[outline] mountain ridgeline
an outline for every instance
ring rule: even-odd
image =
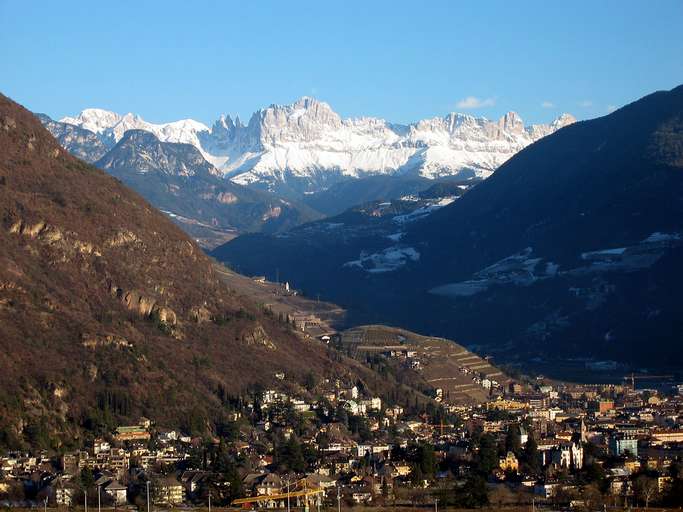
[[[246,125],[223,115],[211,128],[191,119],[162,124],[150,123],[133,114],[122,115],[98,109],[86,109],[77,116],[55,121],[44,115],[39,115],[42,122],[68,151],[87,162],[94,164],[122,180],[167,214],[203,246],[210,249],[240,234],[251,232],[279,232],[326,215],[334,215],[363,202],[393,199],[425,190],[436,180],[469,180],[473,183],[489,176],[502,163],[528,144],[574,121],[574,117],[564,114],[550,124],[525,126],[520,117],[512,111],[496,121],[454,113],[404,126],[373,118],[343,119],[327,104],[311,98],[304,98],[290,105],[272,105],[255,113]]]
[[[360,321],[390,322],[427,333],[444,335],[491,352],[508,361],[578,357],[611,359],[633,365],[664,367],[676,363],[683,323],[683,306],[678,297],[683,281],[679,263],[683,254],[683,87],[654,93],[607,116],[569,125],[521,150],[489,178],[448,205],[407,220],[404,216],[396,218],[393,235],[384,230],[362,237],[346,237],[349,225],[340,220],[327,226],[328,236],[321,237],[307,224],[280,236],[242,236],[214,251],[215,256],[247,273],[272,275],[277,267],[279,275],[310,293],[340,302]]]
[[[152,133],[163,142],[190,143],[227,178],[237,183],[295,198],[323,191],[340,182],[375,176],[406,176],[433,179],[454,176],[461,180],[469,177],[486,178],[501,164],[525,146],[575,121],[571,115],[563,114],[550,123],[526,126],[516,112],[509,112],[497,121],[458,113],[418,121],[408,125],[400,125],[376,118],[343,119],[327,103],[305,96],[291,105],[272,105],[254,113],[247,124],[223,115],[210,127],[189,119],[162,124],[151,123],[134,114],[121,115],[99,109],[86,109],[77,116],[63,118],[61,122],[90,132],[106,146],[118,142],[129,129],[141,129]]]

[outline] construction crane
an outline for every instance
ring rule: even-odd
[[[635,386],[636,380],[652,380],[663,379],[672,380],[674,375],[661,375],[639,374],[632,373],[629,375],[624,376],[623,380],[627,382],[630,381],[631,383],[631,388],[635,391]]]
[[[287,507],[289,510],[289,500],[292,498],[303,498],[303,511],[310,511],[309,503],[312,498],[317,495],[324,495],[324,489],[317,487],[306,487],[306,479],[301,479],[293,484],[294,489],[287,492],[267,495],[265,494],[249,497],[236,499],[232,501],[232,506],[240,506],[249,509],[255,506],[267,506],[269,502],[276,501],[287,501]]]

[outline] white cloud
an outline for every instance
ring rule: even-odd
[[[550,109],[555,107],[554,103],[553,103],[550,101],[544,101],[541,103],[541,107],[544,108]]]
[[[579,106],[583,108],[588,108],[592,106],[593,104],[594,103],[590,100],[583,100],[578,103]]]
[[[607,108],[607,112],[609,113],[613,112],[619,108],[615,105],[608,105]]]
[[[457,102],[456,106],[461,109],[474,109],[495,106],[495,99],[493,98],[480,99],[473,96],[469,96]]]

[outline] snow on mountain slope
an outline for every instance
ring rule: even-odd
[[[95,108],[84,109],[77,117],[65,117],[59,120],[65,123],[72,124],[99,134],[103,133],[114,126],[121,121],[122,117],[118,114],[106,110]]]
[[[168,123],[157,124],[148,122],[137,115],[129,113],[122,116],[116,113],[100,109],[85,109],[76,117],[63,117],[60,122],[75,125],[93,132],[111,140],[113,145],[122,139],[125,132],[129,130],[143,130],[153,133],[161,142],[182,143],[188,143],[198,148],[205,158],[215,165],[212,155],[204,151],[199,140],[199,133],[208,132],[209,128],[202,123],[191,119],[186,119]],[[223,163],[219,158],[218,164]]]
[[[417,122],[408,126],[394,125],[382,119],[372,118],[342,119],[328,104],[309,97],[304,97],[290,105],[272,105],[253,114],[247,125],[224,115],[209,129],[206,125],[189,119],[165,124],[152,124],[133,114],[120,115],[100,109],[87,109],[76,117],[63,117],[62,122],[73,124],[119,141],[127,129],[140,129],[151,131],[163,142],[182,142],[192,144],[202,152],[203,156],[236,183],[274,190],[286,187],[296,193],[316,192],[346,178],[356,178],[378,174],[398,175],[413,174],[432,179],[449,176],[486,178],[498,167],[517,152],[533,142],[575,121],[571,115],[565,113],[550,124],[525,126],[521,118],[512,111],[497,121],[456,113]]]

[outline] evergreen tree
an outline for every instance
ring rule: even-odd
[[[496,439],[491,434],[487,433],[482,436],[479,445],[479,449],[477,461],[477,467],[480,472],[487,475],[491,473],[498,465],[498,451]]]
[[[540,470],[540,459],[538,451],[538,447],[536,442],[532,434],[530,434],[523,453],[524,455],[523,459],[528,469],[531,474],[538,474]]]
[[[302,449],[296,438],[292,435],[287,442],[280,444],[276,451],[276,466],[300,473],[306,471],[306,464]]]
[[[410,475],[412,484],[415,485],[422,485],[424,478],[423,472],[422,471],[420,465],[416,463],[413,468]]]
[[[81,470],[80,476],[80,480],[81,488],[85,490],[91,489],[94,485],[95,480],[93,472],[90,468],[86,467]]]
[[[454,505],[459,508],[479,508],[489,503],[486,481],[482,475],[472,474],[467,480],[466,484],[461,487],[456,487],[454,495]]]
[[[520,455],[521,451],[520,430],[518,424],[511,424],[507,431],[505,442],[505,448],[507,452],[513,452],[516,456]]]
[[[435,474],[436,470],[436,460],[433,446],[428,444],[420,444],[417,448],[416,456],[417,462],[423,475],[428,478],[432,478]]]
[[[312,372],[308,372],[305,376],[304,381],[304,386],[310,393],[315,388],[316,384],[315,376]]]

